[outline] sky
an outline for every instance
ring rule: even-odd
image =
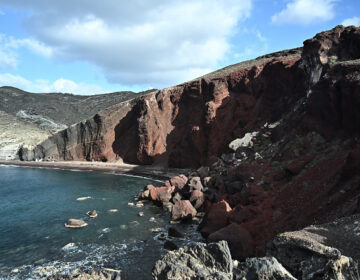
[[[354,0],[172,0],[30,0],[0,0],[0,86],[13,86],[31,92],[57,92],[81,94],[87,95],[126,90],[139,91],[155,88],[160,89],[184,82],[220,68],[268,53],[301,46],[305,40],[322,31],[330,29],[340,24],[360,26],[360,0]]]

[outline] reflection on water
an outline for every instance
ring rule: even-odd
[[[156,259],[163,253],[163,241],[157,240],[156,235],[151,229],[160,227],[167,228],[168,215],[157,207],[147,202],[142,208],[129,206],[127,202],[132,202],[135,194],[139,192],[147,183],[158,183],[148,179],[139,177],[103,174],[92,172],[76,172],[61,170],[55,170],[11,167],[0,167],[0,277],[12,279],[16,276],[21,279],[29,277],[37,278],[41,275],[50,275],[58,272],[65,274],[78,267],[85,268],[109,267],[123,270],[127,272],[130,279],[151,279],[151,270]],[[64,224],[68,218],[75,218],[82,219],[89,224],[86,228],[79,229],[65,229]],[[94,219],[87,217],[86,212],[94,209],[98,212],[98,217]],[[10,272],[15,268],[19,268],[19,272],[15,274]],[[77,201],[78,197],[88,197],[88,199]],[[137,214],[141,211],[145,214],[141,217]],[[190,234],[198,236],[187,228]],[[110,209],[119,209],[111,213]]]

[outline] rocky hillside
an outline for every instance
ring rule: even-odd
[[[69,94],[53,93],[38,94],[26,92],[12,87],[0,87],[0,160],[15,158],[19,147],[32,147],[44,140],[51,135],[61,130],[65,129],[69,126],[82,120],[93,116],[99,111],[118,103],[148,93],[146,92],[138,94],[131,92],[118,92],[100,95],[85,96]]]
[[[186,138],[189,142],[208,145],[202,154],[196,147],[190,154],[184,154],[187,146],[180,143],[185,140],[178,135],[179,144],[173,147],[172,153],[178,149],[177,157],[169,157],[169,163],[196,165],[197,155],[203,155],[199,162],[207,164],[192,173],[176,176],[160,187],[147,186],[138,198],[153,200],[169,211],[173,220],[205,215],[198,229],[209,242],[228,241],[233,258],[241,260],[247,257],[262,256],[266,253],[266,246],[278,233],[297,230],[313,224],[327,223],[339,218],[360,213],[360,114],[358,109],[360,105],[360,28],[338,26],[332,30],[324,32],[305,42],[302,51],[293,51],[287,57],[283,53],[267,62],[260,68],[247,69],[243,77],[237,71],[231,72],[226,80],[228,87],[223,86],[217,93],[226,92],[230,88],[236,92],[237,99],[231,96],[224,98],[219,108],[225,106],[226,110],[212,110],[216,116],[209,122],[210,128],[217,129],[211,137],[199,138],[203,141],[196,142],[197,137],[206,126],[199,126],[194,132],[194,138]],[[331,246],[337,247],[334,236],[343,233],[352,245],[357,235],[347,233],[347,228],[336,230],[333,226],[325,239],[332,240]],[[342,252],[360,261],[359,255],[345,246]],[[197,122],[195,117],[187,120],[192,125]],[[223,84],[223,78],[212,82]],[[209,149],[210,143],[219,150]],[[353,228],[357,227],[358,221],[353,221]],[[198,84],[195,80],[188,85]],[[184,127],[183,136],[188,131]],[[193,109],[195,115],[200,111]]]

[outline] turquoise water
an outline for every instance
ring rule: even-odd
[[[155,261],[164,251],[162,247],[163,241],[157,240],[157,234],[149,229],[158,227],[165,228],[168,223],[168,216],[159,208],[147,202],[144,207],[140,208],[129,206],[127,202],[134,202],[134,196],[148,183],[160,184],[145,178],[87,172],[13,167],[1,166],[0,171],[0,276],[4,278],[35,279],[43,275],[51,274],[57,271],[64,274],[77,267],[86,268],[108,267],[125,270],[130,279],[151,279],[151,270]],[[82,218],[88,223],[87,227],[80,229],[65,229],[64,224],[68,218]],[[95,208],[100,215],[95,219],[91,219],[86,216],[86,212]],[[108,209],[119,209],[118,213],[108,213]],[[91,197],[83,201],[77,201],[77,197]],[[19,273],[10,273],[15,268],[19,268]],[[144,217],[137,216],[140,211],[144,211]],[[155,221],[150,221],[151,217],[155,217]]]

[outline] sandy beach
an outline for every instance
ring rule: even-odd
[[[12,160],[10,161],[0,161],[0,165],[11,165],[27,167],[40,168],[68,169],[71,170],[83,170],[100,172],[104,173],[125,174],[141,176],[149,177],[161,180],[165,180],[182,173],[186,173],[190,169],[163,168],[165,167],[149,166],[133,165],[121,163],[117,163],[95,162],[73,161],[67,161],[49,162],[45,161],[41,162],[25,161]]]

